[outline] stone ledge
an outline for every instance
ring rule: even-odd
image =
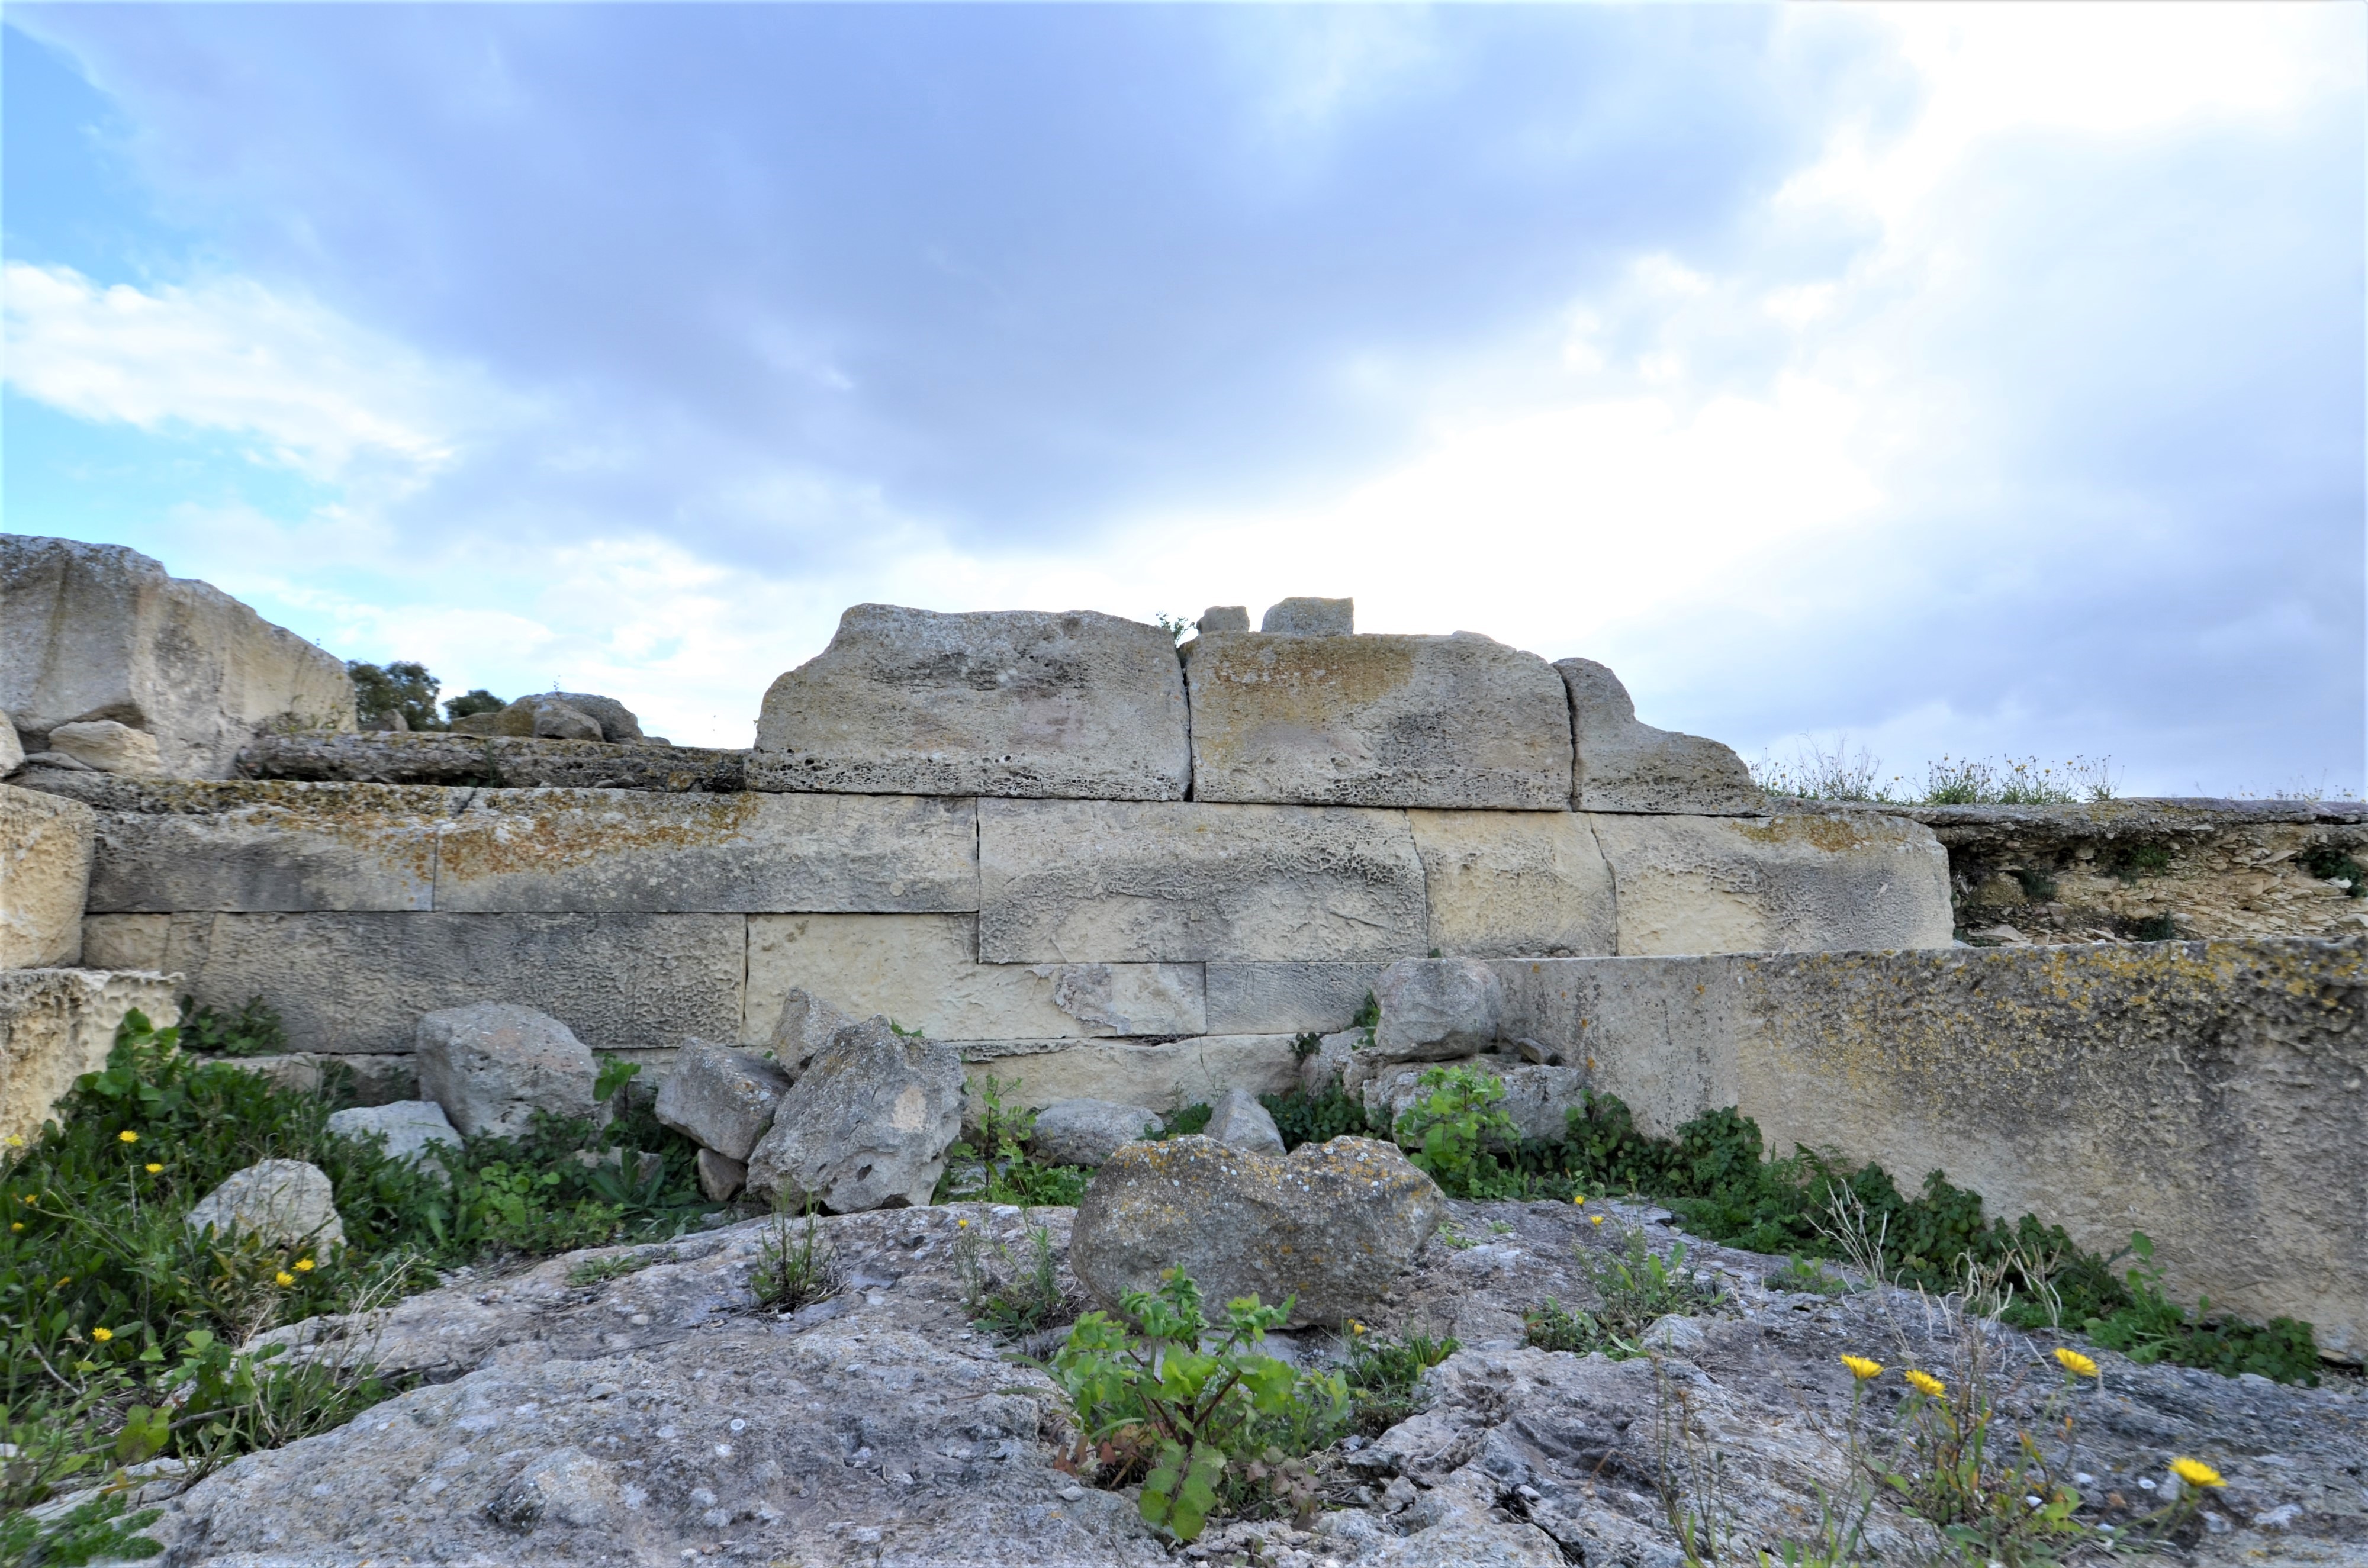
[[[448,733],[379,733],[339,735],[304,734],[260,737],[238,752],[237,772],[251,778],[518,788],[601,788],[667,792],[735,792],[744,788],[746,751],[623,743],[472,736]]]

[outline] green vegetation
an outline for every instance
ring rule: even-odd
[[[1008,1244],[996,1244],[1001,1268],[987,1262],[979,1227],[967,1218],[960,1220],[953,1255],[966,1310],[972,1313],[975,1326],[1009,1340],[1052,1326],[1064,1313],[1069,1302],[1059,1279],[1059,1260],[1049,1227],[1031,1219],[1028,1223],[1029,1256],[1024,1260],[1014,1258]]]
[[[1607,1252],[1578,1244],[1575,1251],[1580,1268],[1599,1303],[1593,1312],[1563,1308],[1552,1298],[1525,1316],[1526,1338],[1533,1347],[1586,1354],[1600,1350],[1617,1361],[1643,1354],[1642,1336],[1654,1322],[1668,1314],[1691,1314],[1716,1303],[1717,1293],[1695,1284],[1684,1270],[1685,1244],[1678,1241],[1666,1258],[1650,1251],[1640,1228],[1627,1227],[1617,1251]]]
[[[1421,1384],[1425,1374],[1461,1348],[1457,1339],[1416,1334],[1394,1340],[1369,1335],[1360,1324],[1349,1324],[1350,1358],[1343,1374],[1350,1400],[1349,1426],[1367,1437],[1375,1437],[1419,1411],[1424,1405]]]
[[[933,1201],[975,1200],[1023,1206],[1075,1206],[1081,1199],[1092,1174],[1081,1167],[1039,1164],[1023,1147],[1032,1135],[1036,1113],[1032,1109],[1006,1108],[1002,1098],[1005,1085],[989,1074],[983,1090],[984,1104],[977,1143],[962,1140],[949,1146],[947,1165],[933,1196]]]
[[[347,671],[355,687],[357,717],[365,726],[387,722],[400,716],[404,728],[412,731],[446,731],[460,718],[502,710],[507,702],[484,688],[473,688],[462,696],[444,701],[439,718],[437,699],[441,682],[422,665],[415,661],[393,661],[382,666],[358,661],[347,661]]]
[[[1882,777],[1881,763],[1861,747],[1853,754],[1844,737],[1830,751],[1812,741],[1784,763],[1764,756],[1751,767],[1753,780],[1770,794],[1804,799],[1893,804],[2066,804],[2113,800],[2116,788],[2110,759],[2078,757],[2046,765],[2034,756],[1994,761],[1947,756],[1928,764],[1925,785],[1919,791],[1901,776]]]
[[[1794,1255],[1790,1257],[1785,1267],[1768,1276],[1764,1282],[1771,1290],[1832,1297],[1846,1294],[1849,1289],[1847,1282],[1814,1263]]]
[[[278,1445],[336,1426],[393,1390],[362,1369],[289,1363],[277,1346],[249,1355],[235,1348],[271,1326],[315,1315],[355,1311],[436,1283],[436,1268],[677,1233],[700,1210],[689,1144],[639,1110],[596,1134],[589,1123],[543,1119],[524,1140],[475,1139],[437,1156],[446,1176],[385,1158],[380,1139],[349,1140],[327,1131],[328,1098],[279,1087],[247,1069],[179,1050],[179,1032],[129,1015],[103,1071],[84,1075],[40,1134],[0,1167],[0,1440],[12,1446],[0,1471],[0,1512],[22,1509],[120,1466],[163,1455],[206,1470],[252,1448]],[[329,1176],[347,1242],[336,1252],[190,1233],[182,1216],[232,1173],[268,1157],[311,1161]],[[8,1560],[70,1561],[74,1547],[58,1527]],[[96,1540],[124,1517],[80,1507],[75,1529]],[[617,1152],[620,1164],[580,1165],[583,1151]]]
[[[838,1285],[837,1271],[832,1255],[819,1244],[815,1209],[811,1199],[805,1207],[803,1233],[793,1233],[787,1207],[776,1205],[772,1224],[749,1280],[758,1301],[784,1314],[833,1295]]]
[[[1307,1142],[1323,1142],[1338,1136],[1367,1136],[1369,1130],[1362,1106],[1335,1088],[1319,1096],[1309,1096],[1301,1091],[1259,1096],[1260,1105],[1272,1116],[1287,1152]]]
[[[2318,845],[2306,850],[2297,857],[2297,861],[2314,879],[2344,882],[2348,895],[2354,898],[2368,897],[2368,869],[2350,854],[2333,846]]]
[[[1155,1142],[1203,1133],[1213,1113],[1213,1108],[1206,1102],[1197,1102],[1182,1108],[1167,1119],[1162,1130],[1145,1134],[1144,1142]]]
[[[507,701],[483,688],[473,688],[461,697],[445,700],[442,704],[447,721],[445,728],[461,719],[482,713],[499,711],[507,706]]]
[[[1409,1147],[1411,1162],[1429,1174],[1452,1196],[1493,1195],[1503,1184],[1508,1174],[1490,1150],[1508,1146],[1519,1142],[1519,1130],[1497,1106],[1505,1094],[1502,1080],[1470,1067],[1428,1069],[1417,1082],[1422,1096],[1398,1116],[1394,1133],[1402,1146]]]
[[[1069,1399],[1079,1424],[1081,1454],[1098,1460],[1097,1483],[1112,1488],[1142,1475],[1140,1511],[1144,1521],[1182,1543],[1198,1539],[1212,1514],[1280,1504],[1302,1517],[1314,1512],[1314,1490],[1302,1458],[1338,1436],[1349,1417],[1350,1399],[1343,1374],[1302,1372],[1254,1347],[1288,1320],[1291,1303],[1266,1307],[1254,1297],[1235,1300],[1220,1322],[1205,1317],[1198,1287],[1181,1269],[1170,1269],[1157,1291],[1129,1291],[1121,1305],[1134,1329],[1099,1311],[1080,1317],[1049,1369]]]
[[[2135,885],[2142,877],[2165,874],[2172,864],[2173,857],[2169,847],[2161,844],[2117,842],[2106,846],[2100,852],[2097,864],[2100,870],[2118,878],[2126,885]]]
[[[245,1006],[233,1014],[198,1005],[193,995],[182,997],[178,1038],[183,1049],[201,1053],[242,1057],[280,1053],[288,1048],[284,1028],[278,1014],[258,995],[251,997]]]

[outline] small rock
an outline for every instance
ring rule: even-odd
[[[25,764],[27,755],[18,734],[5,710],[0,710],[0,777],[8,776]]]
[[[1285,1145],[1272,1117],[1248,1090],[1237,1085],[1227,1090],[1213,1109],[1204,1135],[1227,1146],[1253,1153],[1282,1154]]]
[[[453,730],[467,733],[554,739],[585,739],[614,743],[644,742],[636,716],[614,699],[589,693],[552,692],[532,694],[519,698],[496,712],[470,716],[454,723]],[[588,733],[580,720],[589,720],[592,729]]]
[[[1355,1052],[1366,1043],[1367,1034],[1362,1028],[1352,1028],[1320,1037],[1316,1050],[1301,1062],[1301,1083],[1303,1090],[1309,1097],[1318,1097],[1344,1085],[1344,1074],[1354,1058]]]
[[[1328,598],[1301,597],[1287,598],[1266,609],[1259,629],[1263,633],[1296,636],[1346,636],[1353,633],[1353,598]]]
[[[1248,631],[1249,622],[1247,608],[1242,606],[1213,606],[1207,608],[1196,623],[1196,630],[1201,634],[1232,631]]]
[[[655,1114],[660,1122],[734,1162],[744,1162],[770,1125],[778,1104],[791,1085],[791,1076],[775,1062],[755,1053],[689,1037],[655,1096]]]
[[[530,1129],[534,1110],[563,1117],[598,1119],[592,1094],[597,1072],[591,1051],[563,1023],[531,1008],[507,1003],[481,1003],[426,1014],[417,1024],[416,1056],[421,1095],[440,1104],[453,1125],[464,1135],[521,1136]]]
[[[440,1105],[431,1100],[403,1100],[370,1107],[354,1107],[333,1113],[327,1119],[327,1130],[344,1136],[359,1138],[376,1133],[383,1138],[385,1154],[392,1160],[411,1161],[434,1143],[461,1147],[461,1140]]]
[[[1141,1107],[1089,1098],[1076,1098],[1053,1102],[1036,1113],[1030,1147],[1035,1159],[1046,1164],[1095,1167],[1104,1164],[1118,1148],[1162,1127],[1162,1118]]]
[[[798,1077],[777,1108],[771,1129],[757,1145],[748,1163],[748,1186],[757,1196],[799,1208],[811,1197],[837,1213],[929,1202],[951,1145],[960,1130],[965,1075],[951,1046],[895,1032],[883,1017],[843,1028]]]
[[[743,1161],[728,1157],[711,1148],[702,1147],[698,1152],[695,1162],[699,1184],[703,1196],[710,1201],[725,1201],[746,1186],[746,1165]]]
[[[1701,1322],[1690,1317],[1671,1314],[1659,1318],[1647,1327],[1640,1338],[1640,1343],[1647,1348],[1663,1350],[1682,1358],[1690,1358],[1702,1346],[1707,1336]]]
[[[770,1043],[775,1062],[793,1082],[816,1054],[828,1046],[837,1031],[858,1021],[800,988],[788,991]]]
[[[569,704],[553,699],[538,700],[533,707],[533,738],[578,741],[599,741],[604,738],[599,722],[587,713]]]
[[[50,732],[49,751],[65,755],[95,770],[126,776],[153,777],[163,773],[157,743],[153,736],[113,720],[96,720],[60,724]]]
[[[1381,1013],[1372,1054],[1376,1062],[1449,1059],[1484,1050],[1496,1040],[1505,1009],[1502,983],[1486,965],[1470,959],[1402,960],[1384,970],[1373,990]]]
[[[195,1205],[184,1219],[189,1228],[202,1236],[209,1229],[224,1238],[242,1233],[260,1236],[273,1244],[290,1247],[312,1245],[330,1250],[344,1244],[342,1220],[335,1207],[333,1187],[325,1173],[307,1162],[273,1158],[235,1172]]]
[[[1384,1514],[1395,1515],[1402,1512],[1416,1502],[1418,1493],[1412,1482],[1402,1476],[1392,1480],[1380,1495],[1378,1506]]]
[[[1200,1135],[1123,1146],[1100,1168],[1077,1210],[1070,1253],[1071,1268],[1099,1301],[1114,1308],[1127,1290],[1155,1288],[1167,1268],[1181,1265],[1201,1286],[1204,1301],[1214,1304],[1255,1293],[1269,1305],[1296,1298],[1288,1326],[1326,1325],[1372,1313],[1383,1294],[1447,1215],[1445,1199],[1435,1184],[1392,1145],[1356,1137],[1302,1146],[1288,1156],[1247,1153]]]
[[[2302,1511],[2298,1504],[2286,1503],[2254,1515],[2250,1524],[2256,1529],[2273,1532],[2283,1532],[2292,1529],[2299,1519]]]
[[[532,1463],[486,1505],[486,1516],[495,1523],[525,1533],[541,1523],[557,1523],[584,1528],[608,1522],[619,1493],[607,1465],[572,1446],[552,1451]]]

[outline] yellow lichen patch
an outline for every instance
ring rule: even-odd
[[[476,878],[548,871],[635,853],[722,847],[743,840],[762,805],[763,796],[744,793],[685,796],[587,790],[540,790],[488,792],[442,836],[438,877],[462,882]]]
[[[1838,815],[1794,814],[1773,817],[1762,822],[1736,819],[1740,835],[1762,845],[1805,844],[1828,853],[1842,853],[1861,848],[1881,836],[1865,831],[1850,820]]]

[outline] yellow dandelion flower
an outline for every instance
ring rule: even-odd
[[[1599,1214],[1589,1216],[1590,1222],[1597,1225],[1600,1225],[1604,1221],[1605,1216]]]
[[[294,1276],[283,1269],[275,1275],[275,1283],[283,1288],[292,1286],[296,1281]]]
[[[136,1143],[139,1140],[138,1132],[129,1130],[125,1130],[118,1133],[119,1141],[126,1144]]]
[[[1866,1358],[1850,1355],[1844,1355],[1839,1358],[1841,1362],[1851,1373],[1856,1380],[1863,1381],[1878,1376],[1884,1369],[1881,1364]]]
[[[2170,1469],[2183,1481],[2192,1485],[2208,1488],[2225,1487],[2225,1481],[2218,1471],[2210,1466],[2193,1459],[2180,1457],[2171,1461]]]
[[[1918,1369],[1909,1369],[1904,1373],[1905,1380],[1918,1391],[1934,1399],[1944,1399],[1946,1395],[1945,1385],[1938,1379]]]
[[[145,1164],[144,1169],[150,1174],[161,1174],[165,1167],[161,1163],[152,1163]]]
[[[11,1231],[14,1233],[21,1233],[25,1228],[23,1222],[19,1221],[16,1221],[11,1224]]]
[[[2055,1359],[2068,1371],[2079,1376],[2093,1378],[2100,1377],[2099,1368],[2093,1360],[2082,1354],[2067,1347],[2057,1347],[2054,1353]]]
[[[294,1268],[300,1273],[312,1271],[315,1267],[313,1259],[307,1257],[295,1262]]]
[[[968,1219],[958,1219],[958,1229],[966,1229],[968,1225]]]
[[[24,1140],[21,1135],[12,1133],[6,1136],[5,1142],[6,1146],[20,1148],[24,1146]]]
[[[1574,1195],[1573,1201],[1574,1205],[1582,1206],[1588,1201],[1584,1195]]]
[[[114,1336],[112,1331],[105,1327],[93,1327],[90,1333],[94,1341],[104,1344],[111,1340]]]
[[[62,1276],[54,1283],[53,1288],[63,1288],[71,1283],[72,1276]]]

